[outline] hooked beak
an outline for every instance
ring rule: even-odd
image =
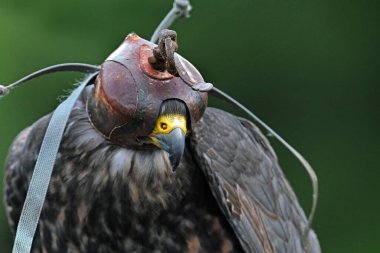
[[[179,164],[183,155],[185,147],[185,135],[184,131],[180,128],[174,128],[171,132],[164,134],[158,134],[151,138],[155,145],[169,153],[169,159],[172,166],[173,170],[175,170]]]

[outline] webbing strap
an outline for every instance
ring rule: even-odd
[[[99,73],[95,72],[88,76],[79,87],[74,90],[68,98],[57,107],[52,116],[45,134],[39,154],[30,183],[18,225],[13,249],[13,253],[28,253],[30,252],[34,236],[41,212],[49,184],[56,157],[68,118],[75,103],[85,86]]]

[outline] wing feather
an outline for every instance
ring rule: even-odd
[[[196,160],[208,179],[210,187],[222,211],[229,222],[245,251],[258,253],[287,252],[292,253],[311,252],[315,253],[320,252],[319,242],[312,230],[309,236],[309,246],[303,246],[301,242],[302,234],[307,223],[305,215],[293,191],[278,164],[277,158],[272,148],[267,140],[256,126],[247,120],[232,115],[218,109],[208,108],[200,121],[194,126],[191,141]]]

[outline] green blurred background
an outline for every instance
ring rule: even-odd
[[[173,27],[179,34],[180,53],[191,61],[202,73],[207,80],[232,95],[250,108],[307,157],[316,170],[320,180],[320,201],[314,225],[324,252],[336,252],[373,253],[380,252],[380,220],[379,216],[380,200],[379,167],[380,149],[379,78],[380,68],[380,5],[380,1],[304,0],[224,0],[216,1],[194,0],[191,20],[179,20]],[[128,33],[133,31],[149,39],[156,26],[171,7],[172,0],[107,1],[91,0],[41,1],[1,0],[0,5],[0,83],[4,84],[12,82],[26,74],[43,67],[61,62],[81,62],[99,64],[117,47]],[[0,164],[3,164],[9,145],[19,131],[56,107],[58,102],[56,98],[82,76],[71,72],[42,77],[15,91],[0,102]],[[283,168],[307,213],[310,209],[311,201],[310,181],[296,160],[272,138]],[[11,252],[12,239],[1,202],[0,211],[0,252]],[[229,108],[212,99],[211,104]]]

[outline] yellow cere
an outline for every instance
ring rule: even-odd
[[[163,115],[158,117],[160,118],[157,119],[155,127],[151,134],[151,135],[164,134],[170,133],[174,128],[181,128],[184,132],[186,135],[187,131],[186,122],[186,118],[182,115],[178,115],[170,114],[168,115]]]

